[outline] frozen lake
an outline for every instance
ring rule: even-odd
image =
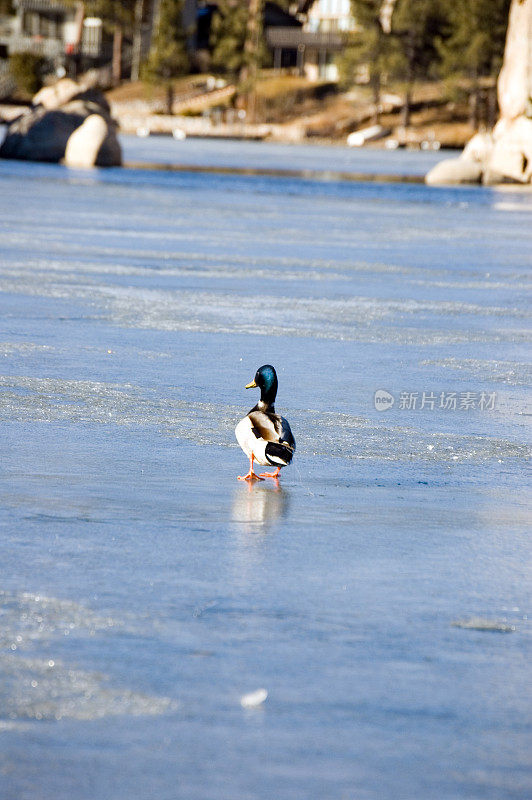
[[[1,162],[0,359],[2,569],[0,587],[0,800],[449,800],[530,798],[530,544],[526,467],[530,438],[529,313],[532,194],[514,190],[438,189],[419,185],[337,182],[124,170],[80,172],[53,165]],[[239,483],[248,462],[234,440],[233,427],[258,397],[243,388],[263,362],[276,365],[280,384],[277,408],[291,423],[298,447],[293,466],[282,472],[280,487]],[[326,151],[224,142],[222,148],[189,140],[187,162],[248,166],[263,146],[262,163],[328,170]],[[423,174],[435,154],[356,152],[357,165],[329,168]],[[172,161],[175,141],[125,139],[126,159]],[[269,693],[260,708],[242,708],[241,697],[262,687]],[[395,400],[386,412],[374,408],[378,389]],[[355,158],[351,151],[333,148],[339,160]]]
[[[277,143],[250,141],[235,141],[220,139],[202,139],[188,138],[183,141],[176,141],[170,136],[152,136],[144,138],[124,135],[121,139],[124,162],[148,162],[219,168],[241,168],[275,170],[292,170],[326,172],[365,173],[395,175],[424,176],[430,168],[447,156],[457,154],[450,152],[401,150],[387,151],[380,149],[350,147],[337,145],[289,145]]]

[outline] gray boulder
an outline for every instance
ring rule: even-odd
[[[64,156],[67,141],[76,128],[82,124],[84,117],[80,113],[66,112],[62,110],[54,110],[48,111],[43,107],[39,107],[15,120],[9,127],[5,138],[0,149],[0,157],[10,159],[30,160],[34,161],[59,162]]]
[[[476,134],[467,145],[461,157],[441,162],[428,173],[425,179],[428,184],[444,184],[477,182],[480,178],[485,185],[509,182],[528,184],[532,183],[532,124],[530,104],[530,88],[532,81],[532,0],[512,0],[510,10],[503,66],[499,75],[497,88],[500,112],[500,119],[491,134]]]
[[[532,0],[512,0],[510,8],[504,55],[503,65],[498,77],[497,92],[501,119],[512,120],[522,116],[526,116],[532,83]]]
[[[68,140],[65,152],[64,162],[67,166],[85,168],[96,166],[106,167],[111,166],[119,166],[121,162],[121,149],[113,128],[109,126],[105,119],[100,114],[92,114],[86,118],[82,124],[72,134]]]
[[[46,110],[55,110],[59,108],[80,92],[80,85],[70,78],[63,78],[55,83],[53,86],[48,86],[44,87],[33,97],[32,104],[34,106],[42,105]]]
[[[485,164],[491,155],[493,148],[493,137],[491,133],[485,132],[475,134],[466,145],[460,157],[460,158]]]
[[[532,120],[522,116],[514,120],[507,120],[501,119],[497,124],[493,132],[494,147],[487,162],[487,170],[502,175],[505,179],[521,183],[530,183],[532,178]]]
[[[98,115],[101,120],[101,124],[89,126],[89,131],[98,129],[97,136],[97,143],[89,146],[86,130],[84,139],[95,158],[94,164],[103,165],[118,165],[122,163],[120,147],[116,134],[116,126],[111,117],[109,106],[102,93],[94,89],[89,89],[72,96],[59,108],[48,109],[43,105],[38,105],[11,123],[0,149],[0,158],[52,162],[59,162],[64,158],[68,142],[76,130],[91,116]],[[102,139],[102,126],[105,126],[105,134]]]

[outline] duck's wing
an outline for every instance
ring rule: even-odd
[[[291,463],[295,449],[295,440],[293,436],[287,420],[281,417],[277,417],[276,429],[279,429],[279,437],[277,441],[266,443],[265,453],[267,460],[274,466],[286,466]]]
[[[263,443],[265,461],[259,463],[267,463],[277,467],[287,466],[291,462],[295,448],[295,442],[288,422],[278,415],[257,410],[253,410],[247,415],[251,426],[251,436],[255,436],[257,443]]]
[[[248,415],[251,423],[252,431],[256,438],[261,438],[268,442],[279,442],[282,428],[280,421],[281,419],[277,414],[268,414],[259,410],[252,410]]]
[[[281,426],[280,441],[286,444],[295,451],[296,447],[296,443],[288,422],[285,418],[281,417],[280,416]]]
[[[252,431],[257,438],[261,438],[268,442],[283,444],[287,445],[291,450],[295,450],[295,441],[288,422],[285,418],[273,413],[268,413],[258,410],[252,410],[248,416],[251,422]]]

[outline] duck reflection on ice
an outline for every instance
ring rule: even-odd
[[[243,486],[239,486],[233,497],[232,520],[235,527],[241,532],[251,534],[262,534],[268,532],[277,520],[286,515],[288,508],[289,495],[278,483],[274,486],[254,483],[250,483]]]

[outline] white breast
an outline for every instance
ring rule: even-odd
[[[265,448],[267,443],[265,440],[256,437],[252,430],[252,425],[248,415],[238,423],[235,429],[235,435],[240,446],[249,458],[252,453],[258,464],[265,466],[271,465],[265,455]]]

